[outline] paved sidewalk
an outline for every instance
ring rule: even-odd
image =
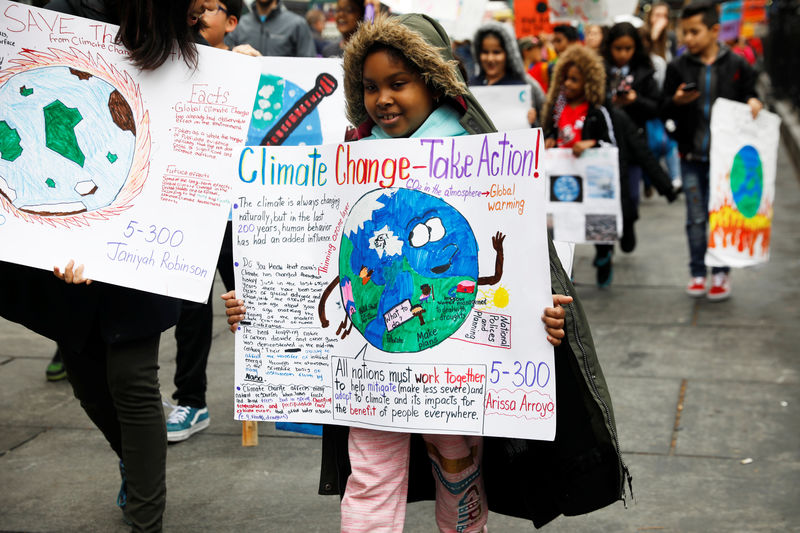
[[[784,149],[780,153],[771,260],[764,268],[733,272],[733,299],[715,304],[689,298],[682,293],[688,277],[683,198],[671,206],[659,198],[645,200],[637,230],[640,245],[632,255],[616,254],[613,288],[601,291],[595,288],[591,246],[578,247],[575,271],[614,401],[622,450],[634,476],[634,499],[625,510],[621,502],[585,517],[560,517],[543,529],[549,532],[733,532],[800,531],[800,264],[800,185]],[[126,531],[114,502],[120,484],[114,455],[80,408],[66,382],[46,383],[44,372],[54,344],[0,318],[0,531]],[[251,448],[240,447],[241,425],[233,420],[233,337],[226,331],[221,306],[217,301],[214,345],[208,368],[211,427],[186,442],[170,446],[168,458],[168,502],[164,529],[169,532],[334,532],[338,530],[338,498],[316,496],[320,439],[275,431],[271,424],[260,424],[260,446]],[[161,382],[165,398],[173,392],[174,344],[171,331],[164,334],[161,346]],[[406,532],[434,532],[433,504],[422,503],[409,506]],[[492,532],[533,531],[531,523],[492,514],[489,523]],[[532,484],[546,485],[547,480],[531,479]]]

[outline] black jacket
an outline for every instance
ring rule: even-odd
[[[661,99],[661,92],[654,77],[655,71],[652,67],[641,65],[630,71],[633,78],[631,85],[637,96],[633,103],[619,107],[631,118],[638,128],[643,129],[647,120],[658,118]],[[613,87],[613,78],[610,66],[606,65],[607,79],[608,84],[606,94],[611,98]]]
[[[720,97],[742,102],[757,96],[755,89],[756,74],[743,58],[735,54],[725,45],[720,43],[720,49],[716,59],[711,65],[706,65],[696,56],[687,53],[675,59],[668,65],[664,84],[662,114],[665,119],[674,119],[676,126],[673,136],[677,141],[682,156],[689,160],[707,161],[710,147],[710,120],[711,108],[715,100]],[[700,97],[693,102],[680,106],[675,104],[672,99],[679,86],[688,82],[696,82],[701,93]]]
[[[99,282],[88,285],[68,285],[48,271],[0,261],[0,316],[20,324],[63,345],[80,352],[89,335],[98,332],[106,343],[130,341],[151,336],[167,329],[177,322],[180,306],[180,300]],[[53,0],[47,8],[110,23],[117,23],[116,14],[107,9],[110,3],[97,0]]]

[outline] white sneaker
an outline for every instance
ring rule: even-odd
[[[686,289],[686,293],[690,296],[695,298],[704,296],[706,293],[706,277],[693,277],[688,284]]]
[[[729,298],[731,294],[729,274],[722,272],[712,275],[712,285],[706,297],[711,301],[721,301]]]

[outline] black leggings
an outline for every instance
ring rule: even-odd
[[[158,350],[160,333],[130,342],[107,344],[95,329],[81,353],[59,345],[68,377],[76,397],[87,414],[104,435],[111,447],[125,464],[127,479],[127,501],[126,514],[133,524],[133,531],[160,531],[166,499],[166,485],[165,476],[167,445],[166,429],[158,381]]]

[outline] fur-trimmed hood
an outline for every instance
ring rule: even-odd
[[[549,120],[551,111],[562,90],[568,67],[574,64],[583,73],[585,81],[584,91],[587,100],[591,106],[603,105],[605,97],[606,73],[602,59],[596,52],[584,46],[572,45],[560,55],[554,69],[549,88],[545,105],[542,114],[546,121]]]
[[[425,82],[431,89],[455,100],[471,95],[453,57],[449,39],[440,25],[425,15],[410,14],[401,16],[376,16],[374,22],[362,22],[349,41],[344,52],[344,80],[347,117],[352,124],[358,127],[368,119],[363,97],[363,65],[367,51],[376,43],[388,45],[400,50],[409,61],[418,67]]]
[[[507,73],[513,78],[518,80],[527,82],[526,78],[527,70],[522,59],[516,39],[512,34],[510,28],[505,24],[492,20],[481,25],[476,32],[472,41],[472,50],[473,56],[479,68],[479,76],[482,78],[486,76],[480,64],[480,46],[485,36],[490,33],[498,35],[502,38],[502,45],[506,52],[506,63]]]

